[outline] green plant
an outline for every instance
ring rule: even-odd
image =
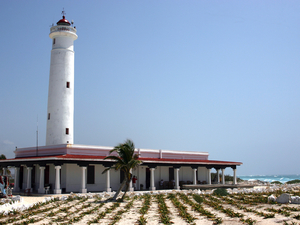
[[[225,208],[222,206],[222,202],[218,199],[212,196],[207,195],[205,196],[209,199],[204,199],[204,203],[214,208],[215,209],[227,214],[227,215],[231,217],[235,217],[242,218],[244,215],[240,213],[236,212],[229,208]]]
[[[137,221],[139,225],[144,225],[148,222],[147,221],[144,216],[145,215],[143,215],[139,217],[138,221]]]
[[[227,190],[223,188],[218,188],[212,192],[214,193],[212,194],[219,196],[227,196],[228,194]]]
[[[151,200],[151,196],[148,194],[143,196],[144,200],[143,205],[141,209],[139,211],[142,215],[146,214],[150,206]]]
[[[108,225],[112,225],[116,223],[121,219],[121,215],[129,210],[133,205],[133,201],[136,200],[136,195],[131,201],[126,204],[124,208],[126,209],[124,210],[120,210],[113,216],[112,220],[114,220]]]
[[[218,217],[217,217],[212,220],[214,220],[213,224],[221,224],[223,222],[222,218]]]
[[[264,219],[270,218],[274,218],[275,216],[275,214],[273,213],[269,213],[271,214],[262,214],[264,215]]]
[[[201,204],[203,201],[203,199],[200,195],[194,194],[193,197],[195,201],[199,204]]]
[[[256,220],[252,220],[251,218],[247,218],[249,219],[244,220],[246,219],[241,219],[242,222],[248,224],[248,225],[252,225],[256,223]]]
[[[181,193],[180,195],[179,193],[180,198],[186,203],[190,205],[193,209],[194,210],[198,212],[202,215],[207,217],[208,219],[212,219],[214,222],[214,224],[221,224],[222,222],[222,218],[216,216],[210,212],[204,209],[201,204],[199,204],[203,202],[203,201],[202,197],[196,194],[193,194],[192,196],[193,198],[197,203],[195,203],[189,199],[186,195]],[[200,203],[198,203],[199,201]]]
[[[157,200],[159,209],[160,217],[160,221],[164,224],[168,225],[173,224],[173,223],[170,218],[169,216],[170,212],[168,209],[167,205],[166,207],[164,196],[161,194],[157,195],[156,196]]]
[[[177,197],[173,194],[169,194],[168,197],[176,208],[177,208],[179,215],[185,220],[189,223],[195,224],[192,222],[196,219],[194,217],[190,215],[187,211],[187,207],[186,207],[178,201]]]

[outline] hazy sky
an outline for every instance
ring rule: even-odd
[[[68,21],[74,20],[78,36],[75,44],[75,144],[114,146],[128,138],[133,140],[137,148],[197,151],[210,152],[209,159],[244,162],[237,170],[238,175],[263,174],[299,174],[300,142],[300,1],[275,0],[199,1],[182,0],[140,1],[12,1],[0,0],[0,152],[9,158],[14,157],[14,148],[36,146],[37,119],[39,145],[45,145],[48,89],[51,43],[49,35],[51,25],[61,19],[61,12],[64,7]]]

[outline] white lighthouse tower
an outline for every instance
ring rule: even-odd
[[[77,38],[75,27],[72,27],[69,21],[65,19],[64,12],[63,10],[63,18],[57,22],[57,26],[51,26],[49,36],[52,40],[51,61],[50,65],[49,86],[48,96],[47,121],[46,141],[46,145],[73,144],[74,130],[74,42]]]

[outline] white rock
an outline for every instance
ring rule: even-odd
[[[294,204],[300,204],[300,197],[298,196],[291,196],[291,203]]]
[[[66,196],[62,196],[61,199],[63,201],[67,200],[69,198]]]
[[[268,198],[268,202],[275,202],[276,201],[276,197],[274,195],[270,195]]]
[[[283,193],[283,194],[278,197],[276,201],[279,203],[286,204],[284,203],[289,203],[290,199],[290,194]]]

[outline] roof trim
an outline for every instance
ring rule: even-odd
[[[42,162],[51,160],[52,161],[80,161],[84,162],[88,161],[93,162],[114,162],[111,160],[104,160],[105,156],[101,156],[79,155],[73,155],[65,154],[67,155],[45,156],[29,157],[17,158],[2,160],[0,160],[0,164],[3,163],[7,164],[7,163],[11,162],[12,163],[20,163],[24,162],[25,165],[26,163],[27,162],[33,162],[38,163],[36,162],[41,161]],[[203,160],[181,159],[171,159],[161,158],[163,159],[155,158],[144,158],[142,157],[138,159],[144,162],[143,163],[175,164],[189,164],[210,165],[222,165],[226,166],[235,165],[242,165],[242,163],[240,162],[225,161],[211,160]]]

